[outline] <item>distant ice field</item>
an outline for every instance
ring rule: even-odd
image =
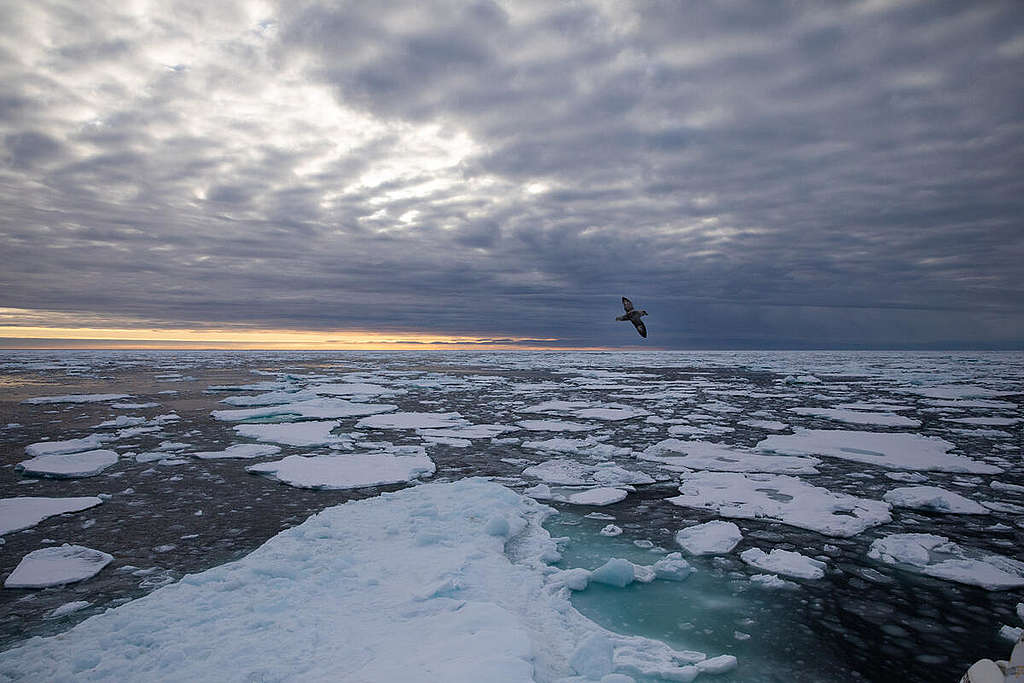
[[[1008,656],[1005,634],[1024,626],[1024,355],[1022,353],[734,352],[0,352],[0,581],[0,677],[115,677],[143,663],[156,678],[169,676],[176,652],[217,651],[207,665],[189,656],[189,680],[323,677],[392,680],[398,670],[420,670],[453,680],[682,680],[747,681],[956,680],[973,660]],[[343,639],[319,641],[326,624]]]

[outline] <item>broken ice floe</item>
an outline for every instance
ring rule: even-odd
[[[360,488],[406,482],[422,477],[432,475],[435,471],[435,465],[420,446],[394,447],[392,453],[335,454],[306,456],[290,455],[281,460],[248,466],[246,470],[252,473],[266,474],[282,482],[299,488],[322,489],[343,489]]]
[[[64,544],[59,547],[44,548],[31,552],[24,556],[15,569],[4,582],[4,588],[43,588],[68,584],[88,579],[95,575],[113,560],[112,556],[103,552],[76,545]]]
[[[524,469],[523,475],[540,479],[546,483],[567,486],[615,486],[654,483],[654,479],[645,473],[626,469],[612,462],[603,462],[592,465],[569,459],[554,459]]]
[[[771,435],[757,444],[754,448],[759,451],[789,455],[817,455],[842,459],[892,469],[979,473],[999,473],[1001,469],[965,456],[950,454],[953,444],[940,438],[907,433],[798,429],[794,435]]]
[[[819,579],[824,577],[825,573],[826,563],[795,552],[778,549],[772,549],[769,554],[758,548],[749,548],[741,553],[740,557],[743,562],[764,571],[797,578],[810,579]]]
[[[260,441],[277,443],[296,446],[310,446],[331,444],[340,441],[341,437],[332,433],[333,429],[339,426],[339,421],[306,421],[302,422],[269,424],[247,424],[234,426],[234,430],[241,436],[256,439]]]
[[[844,493],[835,493],[790,476],[765,474],[747,474],[727,472],[697,472],[683,475],[680,494],[667,500],[675,505],[712,510],[724,517],[754,519],[767,519],[837,537],[850,537],[870,527],[891,521],[890,506],[886,502],[855,497]]]
[[[1024,586],[1024,562],[957,544],[943,536],[919,533],[898,533],[874,540],[868,553],[869,557],[903,569],[946,580],[979,586],[988,590],[1000,590]]]
[[[77,478],[95,476],[118,461],[118,453],[108,450],[93,450],[78,453],[40,456],[18,463],[15,468],[27,475],[57,478]]]
[[[94,496],[58,498],[46,497],[20,497],[0,499],[0,536],[5,534],[34,526],[47,517],[60,514],[80,511],[99,505],[103,502],[101,498]]]
[[[990,511],[982,505],[959,494],[934,486],[908,486],[894,489],[883,495],[883,499],[897,507],[913,508],[939,512],[959,514],[986,514]]]
[[[677,439],[667,439],[649,447],[636,456],[641,459],[660,463],[664,468],[676,471],[705,470],[743,472],[764,472],[794,474],[814,474],[818,472],[815,466],[821,461],[812,457],[768,455],[744,450],[720,444],[700,441],[685,441]]]
[[[44,441],[31,444],[25,447],[26,454],[33,457],[66,454],[96,449],[110,439],[106,436],[94,434],[87,437],[56,441]]]
[[[375,415],[361,419],[356,424],[356,428],[365,429],[430,429],[452,428],[470,424],[457,412],[442,413],[412,412],[399,412],[387,414]]]
[[[279,453],[282,450],[276,446],[264,444],[234,444],[220,451],[207,451],[195,452],[188,454],[194,457],[201,459],[224,459],[241,458],[245,459],[269,456]]]
[[[676,533],[675,537],[676,543],[684,549],[689,555],[723,554],[731,552],[742,538],[742,533],[736,524],[726,521],[714,520],[705,523],[685,528]]]
[[[524,448],[543,451],[574,454],[601,459],[627,455],[631,454],[631,449],[606,443],[600,439],[592,437],[584,439],[570,439],[562,437],[556,437],[550,439],[538,441],[526,441],[522,444]]]
[[[389,404],[371,404],[351,402],[343,399],[317,398],[290,403],[242,409],[212,411],[212,415],[215,419],[225,421],[238,421],[259,418],[292,416],[305,419],[354,417],[371,415],[396,410],[397,406]]]
[[[801,407],[788,408],[792,412],[802,415],[825,418],[855,424],[865,424],[886,426],[917,427],[922,423],[918,420],[887,412],[871,412],[849,409]]]
[[[38,397],[24,400],[20,403],[33,405],[44,404],[67,403],[79,403],[102,402],[130,398],[129,394],[119,394],[110,393],[106,394],[72,394],[66,395]]]
[[[599,428],[598,425],[594,425],[562,420],[522,420],[516,423],[522,428],[531,431],[554,431],[577,432],[594,430]]]
[[[523,494],[538,500],[548,500],[573,504],[596,506],[605,506],[619,502],[627,497],[628,492],[622,488],[600,487],[588,489],[559,487],[554,488],[542,483],[524,490]]]

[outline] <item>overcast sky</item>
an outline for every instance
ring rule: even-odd
[[[557,339],[554,345],[689,348],[906,347],[1022,347],[1024,331],[1024,2],[867,0],[860,2],[426,2],[29,2],[0,0],[0,303],[7,325],[224,327],[465,335],[491,339]],[[647,341],[616,317],[624,294],[649,312]]]

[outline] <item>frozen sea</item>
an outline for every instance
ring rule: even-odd
[[[0,580],[0,680],[84,679],[211,680],[626,680],[807,681],[955,681],[975,659],[1007,657],[1024,612],[1024,353],[872,352],[303,352],[7,351],[0,361]]]

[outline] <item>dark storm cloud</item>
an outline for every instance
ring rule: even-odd
[[[182,4],[136,16],[89,5],[20,6],[0,34],[0,188],[3,306],[136,317],[167,326],[231,323],[304,328],[362,328],[562,339],[580,345],[636,343],[631,326],[613,322],[623,293],[650,310],[648,343],[670,346],[836,346],[1019,345],[1024,338],[1024,291],[1019,278],[1024,249],[1024,89],[1024,12],[1018,3],[872,2],[820,6],[785,3],[289,3],[278,6]]]

